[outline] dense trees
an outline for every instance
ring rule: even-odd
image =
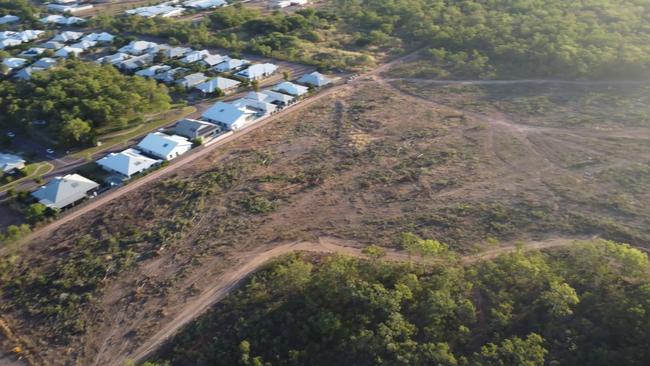
[[[35,8],[30,4],[28,0],[0,0],[0,16],[8,14],[15,15],[21,17],[22,21],[28,20],[29,21],[36,21],[35,12]]]
[[[513,253],[467,267],[457,264],[438,265],[428,268],[336,257],[313,261],[295,255],[254,276],[248,284],[182,333],[162,351],[158,358],[179,365],[213,364],[234,365],[329,365],[333,364],[376,365],[528,365],[647,365],[650,359],[646,346],[650,340],[650,264],[646,255],[627,246],[604,241],[577,244],[568,249],[528,255]]]
[[[165,86],[139,77],[124,76],[111,66],[104,66],[78,61],[69,61],[63,65],[46,72],[37,73],[30,81],[23,82],[5,81],[0,84],[0,107],[5,113],[0,116],[0,124],[14,129],[29,130],[31,121],[44,120],[48,122],[49,133],[58,138],[60,143],[70,146],[92,143],[98,133],[126,127],[130,124],[141,120],[141,113],[164,111],[170,107],[171,100]]]

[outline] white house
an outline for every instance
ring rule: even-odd
[[[213,93],[218,89],[226,93],[227,93],[237,88],[242,82],[235,80],[221,77],[217,77],[197,85],[193,87],[205,94],[209,94]]]
[[[37,47],[33,47],[20,53],[18,56],[23,57],[27,57],[31,58],[32,57],[36,57],[40,55],[47,50],[45,48]]]
[[[123,70],[132,71],[152,64],[154,60],[154,56],[150,54],[143,54],[145,55],[135,56],[127,59],[123,61],[116,64],[115,65],[119,68]]]
[[[106,32],[101,32],[103,33],[91,33],[83,37],[82,40],[87,41],[93,41],[98,43],[105,44],[111,43],[115,40],[115,36],[111,34]]]
[[[62,48],[66,45],[65,44],[58,42],[53,41],[49,41],[40,45],[40,47],[52,50],[57,50]]]
[[[163,72],[159,73],[152,77],[155,79],[155,80],[170,84],[174,82],[184,74],[189,71],[188,69],[179,67]]]
[[[268,115],[272,113],[277,110],[278,106],[277,105],[262,101],[245,98],[241,98],[230,103],[235,106],[241,108],[245,108],[257,112],[257,116],[260,117]]]
[[[243,127],[247,124],[255,119],[259,114],[255,111],[244,107],[240,107],[224,102],[218,102],[202,114],[202,119],[219,125],[229,130],[237,130]]]
[[[202,60],[210,55],[209,51],[205,50],[201,50],[199,51],[192,51],[188,53],[181,59],[180,58],[180,62],[187,64],[189,64],[197,62]]]
[[[67,46],[66,46],[54,52],[54,56],[63,58],[67,58],[71,56],[69,55],[74,55],[78,57],[78,56],[84,52],[84,50],[83,49]]]
[[[170,160],[183,154],[190,150],[192,146],[192,144],[187,138],[176,135],[169,135],[159,132],[155,132],[147,135],[137,146],[140,151],[165,160]]]
[[[227,58],[226,60],[216,65],[213,69],[218,72],[229,72],[238,70],[247,65],[251,63],[248,60],[240,59]]]
[[[53,36],[52,41],[66,43],[76,41],[80,39],[83,35],[83,32],[65,31],[58,34],[54,37]]]
[[[172,67],[167,65],[154,65],[136,72],[135,75],[141,76],[144,77],[152,77],[158,74],[162,73],[166,71],[171,70]]]
[[[200,84],[206,81],[207,80],[207,76],[206,76],[202,73],[192,73],[194,74],[187,75],[184,77],[176,81],[177,84],[180,85],[184,86],[186,88],[190,88]]]
[[[21,19],[18,16],[10,15],[9,14],[1,17],[0,18],[0,25],[3,25],[17,22]]]
[[[251,81],[255,80],[259,80],[270,76],[276,72],[278,68],[276,65],[269,63],[264,63],[262,64],[256,64],[252,65],[246,69],[238,72],[236,75],[247,79]]]
[[[23,169],[25,165],[25,160],[19,156],[11,154],[0,153],[0,172],[5,173],[9,173],[15,170]]]
[[[141,7],[135,9],[127,10],[126,13],[128,15],[133,15],[150,18],[155,17],[173,17],[182,15],[185,10],[183,7],[176,7],[172,6],[167,3],[163,3],[158,5]]]
[[[249,92],[245,98],[283,106],[291,104],[295,99],[293,96],[269,90],[264,90],[260,92]]]
[[[133,41],[119,49],[118,52],[131,54],[132,55],[140,55],[159,45],[155,42],[139,41]]]
[[[227,5],[227,2],[224,0],[191,0],[183,3],[184,8],[185,7],[203,10],[221,7]]]
[[[83,11],[92,9],[94,5],[90,4],[74,4],[70,5],[58,4],[48,4],[47,9],[52,12],[69,13],[75,13]]]
[[[209,55],[202,59],[200,62],[208,67],[213,67],[225,61],[230,58],[227,56],[217,55],[213,55],[209,54]]]
[[[97,42],[95,41],[87,40],[83,40],[81,41],[73,44],[69,47],[76,48],[78,48],[85,51],[97,45]]]
[[[45,57],[40,59],[30,66],[35,70],[47,70],[53,67],[57,64],[57,60],[53,58]]]
[[[39,20],[41,23],[48,24],[53,24],[65,26],[69,26],[79,24],[86,22],[86,20],[82,18],[73,16],[68,17],[61,15],[49,15]]]
[[[105,56],[98,59],[94,62],[101,64],[109,64],[114,65],[119,64],[128,59],[133,57],[135,57],[125,53],[119,53],[118,51],[118,53],[110,55]]]
[[[34,71],[31,67],[25,67],[17,72],[14,76],[16,79],[25,80],[30,80]]]
[[[80,175],[76,174],[70,174],[62,177],[56,177],[43,186],[30,194],[40,201],[39,202],[47,207],[61,209],[71,205],[87,197],[88,193],[97,188],[99,184]]]
[[[291,6],[291,2],[288,0],[273,0],[269,2],[269,7],[272,8],[283,8]]]
[[[107,171],[120,174],[121,175],[130,178],[134,175],[147,170],[156,165],[161,163],[161,160],[152,159],[139,153],[137,150],[130,148],[118,153],[111,153],[96,162],[97,164]]]
[[[275,91],[287,94],[294,96],[301,96],[307,94],[309,90],[307,87],[293,83],[286,81],[276,85],[272,89]]]
[[[6,49],[4,48],[14,47],[19,45],[23,43],[21,40],[12,38],[8,38],[6,39],[1,39],[0,42],[0,49]]]
[[[298,83],[315,87],[321,87],[330,84],[332,80],[330,80],[322,74],[318,72],[311,72],[313,73],[303,75],[302,77],[297,80]]]
[[[27,59],[10,57],[5,59],[1,62],[5,65],[11,70],[15,69],[20,68],[25,65],[26,62],[27,64]]]

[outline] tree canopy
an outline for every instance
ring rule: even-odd
[[[647,345],[650,340],[650,265],[647,255],[628,246],[605,241],[573,244],[570,248],[543,253],[524,254],[517,252],[468,266],[456,262],[426,267],[388,263],[376,260],[362,261],[340,256],[331,256],[324,259],[294,255],[255,275],[248,284],[192,324],[162,349],[155,359],[175,365],[319,365],[480,365],[487,366],[586,365],[647,365],[650,361]]]
[[[69,146],[89,144],[102,132],[122,128],[142,120],[141,114],[169,110],[171,99],[164,85],[139,77],[124,76],[112,66],[103,66],[80,61],[69,61],[62,65],[45,72],[34,73],[32,80],[19,82],[7,81],[0,83],[0,107],[5,113],[0,116],[0,124],[19,130],[29,130],[31,121],[44,120],[48,122],[49,132],[63,144]]]

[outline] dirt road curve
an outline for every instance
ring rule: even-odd
[[[111,361],[110,366],[121,366],[128,360],[133,360],[137,363],[146,361],[147,357],[175,334],[181,328],[199,316],[234,290],[249,276],[271,260],[286,254],[296,251],[323,253],[338,253],[360,258],[366,257],[359,248],[348,246],[335,239],[322,239],[317,242],[296,242],[279,245],[270,249],[265,248],[242,255],[240,259],[241,266],[214,280],[214,286],[203,292],[200,296],[184,307],[183,311],[129,355],[115,356]],[[493,258],[502,254],[515,251],[517,247],[513,245],[509,245],[486,251],[479,254],[460,257],[461,263],[470,264],[482,260]],[[558,238],[544,241],[530,242],[521,250],[527,251],[562,247],[574,243],[576,239]],[[390,261],[403,262],[431,263],[435,260],[411,257],[405,252],[392,250],[388,250],[384,259]],[[102,355],[98,355],[97,359],[103,359]],[[95,361],[95,365],[101,364]]]

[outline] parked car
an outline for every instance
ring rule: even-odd
[[[46,153],[52,155],[50,154],[54,154],[55,151],[53,149],[49,148],[47,150],[46,148]]]
[[[14,132],[8,132],[7,135],[9,138],[15,138],[15,136],[16,136]]]

